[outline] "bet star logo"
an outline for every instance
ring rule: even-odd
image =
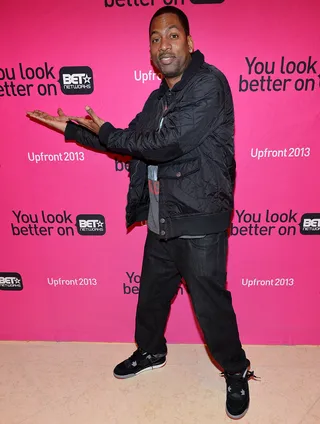
[[[83,79],[84,83],[90,83],[90,81],[92,77],[90,77],[86,74],[84,78]]]
[[[68,67],[62,67],[59,72],[59,81],[62,93],[68,95],[86,95],[91,94],[94,90],[94,83],[93,72],[91,68],[87,66],[70,66]]]

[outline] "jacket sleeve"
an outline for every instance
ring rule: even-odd
[[[94,133],[88,129],[69,121],[67,124],[65,131],[65,141],[75,141],[83,146],[89,147],[94,149],[99,152],[106,152],[110,150],[105,146],[107,145],[102,144],[98,136]],[[134,131],[139,118],[140,118],[140,113],[129,123],[128,129]]]
[[[138,131],[134,129],[118,129],[108,122],[104,123],[100,129],[99,135],[100,143],[106,147],[106,149],[116,153],[126,154],[147,161],[164,162],[173,160],[183,155],[192,150],[201,144],[209,129],[214,127],[223,111],[225,97],[222,83],[218,79],[214,79],[209,75],[197,82],[194,86],[186,95],[187,96],[165,115],[161,129],[153,131],[146,130]]]

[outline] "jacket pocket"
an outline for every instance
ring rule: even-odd
[[[197,158],[186,161],[182,161],[178,162],[168,165],[159,165],[158,170],[158,179],[179,179],[187,176],[198,171],[200,168],[200,158]]]

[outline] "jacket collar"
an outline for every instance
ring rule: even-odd
[[[181,80],[172,87],[171,91],[175,92],[183,89],[191,78],[196,74],[201,66],[204,62],[204,55],[198,50],[197,50],[191,54],[191,61],[186,69],[183,74]],[[161,83],[159,88],[158,97],[161,98],[169,89],[169,88],[165,79],[163,79]]]

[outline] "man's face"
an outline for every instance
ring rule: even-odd
[[[160,15],[152,21],[150,33],[150,48],[151,58],[154,64],[160,71],[167,80],[174,80],[174,83],[180,80],[184,71],[191,59],[190,53],[192,52],[193,44],[191,37],[187,37],[181,24],[178,17],[173,13]]]

